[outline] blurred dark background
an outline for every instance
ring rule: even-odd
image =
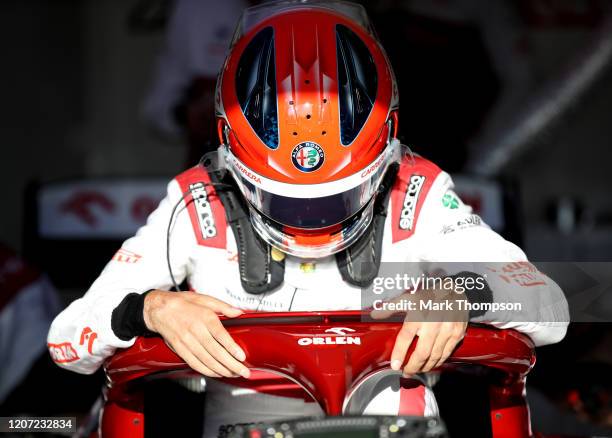
[[[19,251],[24,247],[25,188],[33,181],[46,182],[62,178],[110,176],[157,176],[169,178],[187,166],[189,154],[179,123],[167,122],[166,118],[186,119],[178,114],[190,87],[214,78],[237,17],[227,18],[247,4],[234,0],[203,17],[201,26],[212,30],[191,33],[209,40],[184,45],[177,56],[167,54],[182,42],[169,43],[165,35],[173,1],[6,1],[2,3],[1,25],[2,73],[1,79],[3,147],[1,181],[2,198],[8,206],[1,218],[0,240]],[[552,100],[561,87],[561,79],[579,65],[603,28],[611,3],[605,0],[497,0],[492,2],[451,0],[413,1],[364,2],[395,68],[401,95],[400,132],[405,143],[453,172],[466,171],[466,163],[484,159],[483,151],[513,134],[508,130],[543,94]],[[611,245],[612,209],[609,200],[611,148],[612,70],[606,67],[564,111],[561,117],[494,173],[512,178],[518,185],[525,247],[532,258],[603,259]],[[567,234],[561,234],[553,221],[560,202],[579,216]],[[163,64],[179,64],[169,75],[179,78],[170,86],[158,77],[171,69],[159,66],[161,56]],[[183,85],[185,97],[165,90]],[[201,48],[200,60],[190,62],[185,59]],[[216,15],[215,27],[207,17]]]
[[[0,218],[0,262],[0,311],[7,314],[28,281],[8,281],[3,274],[26,275],[6,268],[14,260],[31,267],[52,291],[41,292],[47,322],[59,308],[83,294],[124,238],[132,234],[163,195],[165,183],[215,144],[212,126],[214,81],[241,10],[252,3],[240,0],[55,0],[4,0],[0,6],[2,156],[0,160],[0,189],[5,208]],[[363,2],[395,69],[400,91],[400,140],[456,176],[459,193],[497,230],[523,247],[532,261],[609,261],[612,254],[612,173],[609,169],[612,158],[612,2],[605,0],[387,0]],[[610,375],[609,330],[600,324],[573,325],[567,340],[558,346],[543,348],[534,376],[533,402],[565,433],[612,425],[612,401],[609,383],[599,376]],[[29,352],[27,361],[14,352],[0,315],[0,356],[9,350],[22,369],[0,370],[0,381],[12,378],[15,384],[0,386],[0,407],[21,413],[33,404],[27,393],[42,384],[48,364],[43,341]],[[58,411],[87,411],[97,396],[100,378],[67,381],[70,388],[85,384],[92,388],[84,398],[54,408]],[[565,424],[549,412],[562,412],[572,418]],[[587,374],[594,382],[573,386]],[[539,427],[553,432],[555,425],[544,422]],[[556,365],[559,360],[567,363],[562,373]]]

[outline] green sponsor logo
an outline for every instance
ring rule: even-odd
[[[450,193],[446,193],[443,197],[442,199],[442,203],[444,207],[452,209],[457,209],[459,206],[459,200],[456,195]]]

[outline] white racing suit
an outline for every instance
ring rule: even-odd
[[[361,305],[361,289],[344,282],[333,256],[315,260],[305,260],[286,256],[284,281],[278,289],[259,295],[248,294],[242,288],[239,274],[236,243],[232,230],[227,224],[223,207],[212,187],[208,187],[207,201],[182,203],[175,214],[170,243],[170,261],[177,282],[186,279],[194,291],[213,296],[239,308],[263,311],[293,311],[359,309]],[[85,295],[68,306],[54,321],[48,336],[49,352],[59,365],[80,373],[92,373],[119,348],[130,347],[135,340],[121,341],[111,329],[111,313],[128,293],[143,293],[151,289],[170,289],[172,284],[166,261],[166,234],[172,210],[192,183],[211,181],[202,167],[194,167],[169,182],[167,196],[136,235],[126,241]],[[390,196],[382,247],[382,262],[490,261],[526,262],[526,256],[519,248],[496,234],[454,195],[451,177],[423,158],[417,157],[412,161],[407,158],[402,163]],[[220,424],[276,419],[321,413],[316,404],[264,394],[256,394],[208,378],[207,389],[206,436],[213,436]],[[422,385],[400,385],[396,374],[375,385],[364,385],[345,405],[349,411],[376,414],[411,414],[434,415],[438,412],[431,391]],[[552,306],[540,306],[537,322],[493,322],[482,316],[478,322],[488,322],[502,328],[514,328],[530,336],[537,346],[560,341],[565,335],[568,318],[567,304],[558,286],[543,274],[537,287],[530,287],[532,295],[544,290],[557,298]],[[505,294],[521,294],[522,284],[506,284]],[[487,278],[495,295],[495,280],[491,275]]]

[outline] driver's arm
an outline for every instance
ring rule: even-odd
[[[404,375],[409,376],[419,372],[427,372],[443,364],[464,336],[468,321],[487,323],[499,328],[518,330],[528,335],[537,346],[559,342],[565,335],[569,319],[568,307],[564,295],[556,283],[536,270],[528,261],[523,251],[494,232],[475,215],[470,207],[463,204],[452,190],[453,184],[449,175],[442,172],[437,175],[422,205],[415,231],[409,243],[418,253],[417,260],[426,266],[425,270],[439,275],[442,271],[447,276],[481,276],[480,280],[486,279],[486,289],[470,295],[465,292],[470,303],[495,303],[518,302],[524,306],[520,311],[493,313],[488,311],[470,312],[457,306],[453,318],[445,318],[443,313],[438,315],[445,319],[415,320],[410,311],[397,337],[391,357],[391,367],[396,370],[403,369]],[[520,284],[520,276],[505,275],[505,268],[512,270],[517,267],[528,271],[532,282]],[[414,351],[404,366],[407,350],[417,335],[419,340]],[[457,289],[457,285],[446,299],[455,301]],[[385,318],[389,312],[383,312],[375,317]]]
[[[446,266],[456,266],[458,271],[468,270],[484,276],[493,295],[493,303],[520,302],[523,308],[521,312],[501,313],[484,313],[470,319],[474,322],[481,322],[490,324],[499,328],[513,328],[530,336],[536,345],[544,345],[559,342],[565,335],[569,321],[569,313],[566,299],[558,285],[550,278],[536,270],[529,262],[524,252],[517,246],[501,237],[472,212],[471,207],[465,205],[453,191],[453,182],[448,174],[441,172],[436,179],[424,203],[419,221],[419,237],[422,241],[421,260],[446,263]],[[527,273],[531,281],[522,281],[523,273]],[[451,262],[468,262],[467,269],[465,265],[461,266]]]
[[[48,336],[48,346],[52,357],[58,365],[77,372],[88,374],[95,372],[106,358],[112,355],[117,348],[126,348],[134,343],[135,338],[119,337],[112,328],[112,313],[128,294],[142,294],[152,289],[169,289],[172,284],[166,261],[166,233],[172,209],[182,196],[178,183],[174,179],[168,186],[168,192],[166,197],[148,219],[147,224],[140,229],[135,236],[127,240],[83,297],[76,300],[57,316],[51,326]],[[188,267],[188,258],[196,242],[193,233],[187,212],[180,213],[182,205],[177,210],[171,235],[171,261],[176,281],[180,284],[187,275]]]

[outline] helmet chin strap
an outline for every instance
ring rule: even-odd
[[[363,235],[352,245],[343,251],[336,254],[336,260],[343,280],[352,285],[363,287],[368,287],[377,276],[380,268],[384,227],[391,190],[399,168],[397,163],[390,165],[379,186],[375,201],[372,223]]]
[[[217,192],[225,210],[227,221],[233,231],[237,245],[239,269],[241,284],[245,291],[252,294],[261,294],[275,289],[283,283],[285,263],[284,257],[279,257],[272,247],[263,241],[252,227],[248,210],[238,189],[232,182],[231,189]],[[212,180],[218,183],[222,182],[219,174],[211,171],[210,176]],[[231,177],[226,178],[228,183]]]

